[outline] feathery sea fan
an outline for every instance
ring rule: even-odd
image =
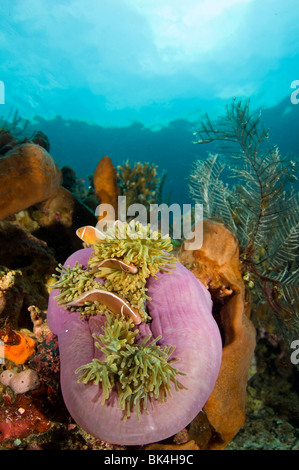
[[[204,204],[204,216],[220,218],[232,228],[237,235],[240,242],[244,278],[250,287],[255,287],[256,294],[264,293],[272,308],[287,319],[298,317],[299,295],[299,266],[297,257],[299,241],[298,196],[295,185],[298,180],[295,174],[295,163],[281,156],[277,147],[270,145],[268,132],[263,127],[260,116],[250,112],[249,103],[234,100],[226,108],[226,114],[214,125],[207,116],[196,133],[198,140],[194,143],[201,144],[216,143],[218,154],[209,156],[206,160],[198,160],[195,164],[189,180],[190,194],[196,202]],[[237,179],[237,184],[233,185],[222,176],[229,170],[230,176]]]

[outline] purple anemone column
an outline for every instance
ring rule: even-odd
[[[149,296],[153,299],[146,305],[153,322],[139,325],[140,338],[151,332],[155,338],[162,334],[161,346],[171,345],[176,347],[171,359],[180,359],[174,366],[187,376],[178,376],[178,380],[188,389],[177,391],[173,390],[172,397],[168,397],[167,402],[163,404],[154,403],[154,408],[147,414],[143,412],[138,422],[135,412],[124,422],[123,412],[117,408],[117,395],[114,390],[105,404],[101,405],[102,392],[99,385],[78,383],[75,369],[90,362],[94,357],[101,358],[101,353],[95,346],[94,334],[100,334],[106,318],[100,315],[81,320],[78,313],[65,310],[63,306],[58,306],[55,297],[59,292],[54,290],[50,294],[48,313],[48,326],[58,337],[61,365],[61,386],[65,403],[71,415],[78,425],[92,435],[113,444],[126,445],[142,445],[162,440],[176,433],[188,425],[204,406],[214,387],[220,367],[222,354],[222,345],[219,330],[211,312],[212,304],[209,292],[185,267],[178,263],[171,274],[158,272],[158,279],[150,278],[147,285]],[[75,253],[66,261],[65,266],[74,266],[77,261],[86,267],[92,250],[84,249]]]

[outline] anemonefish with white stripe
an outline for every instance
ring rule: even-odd
[[[132,319],[133,323],[137,325],[141,323],[142,320],[139,311],[131,306],[127,301],[117,294],[112,292],[99,289],[95,289],[86,292],[78,298],[70,302],[66,303],[66,307],[75,307],[84,306],[86,302],[93,302],[97,301],[107,306],[112,313],[125,316]]]
[[[76,233],[79,238],[86,243],[90,245],[94,245],[95,244],[101,240],[105,239],[105,234],[99,230],[95,227],[91,226],[86,226],[80,228],[76,230]]]
[[[105,239],[105,234],[96,228],[97,227],[88,226],[77,229],[76,233],[79,238],[86,243],[90,245],[93,245],[97,243],[101,240]],[[125,263],[123,259],[117,258],[110,258],[100,262],[96,268],[105,268],[118,269],[126,272],[132,274],[136,274],[138,270],[136,266],[132,264]]]

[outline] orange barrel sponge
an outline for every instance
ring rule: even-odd
[[[18,145],[6,153],[4,157],[0,158],[0,219],[3,219],[20,211],[28,208],[33,205],[44,201],[53,196],[60,185],[61,173],[51,155],[43,148],[36,144],[28,143]]]
[[[117,173],[116,169],[112,163],[111,159],[107,156],[104,156],[99,162],[94,173],[93,179],[96,195],[100,198],[101,204],[111,204],[117,216],[117,204],[119,192],[117,181]]]
[[[241,428],[245,420],[246,390],[249,370],[256,343],[256,334],[254,326],[250,319],[250,304],[247,298],[241,272],[241,266],[239,256],[239,244],[237,238],[225,224],[214,219],[203,220],[203,243],[201,248],[197,250],[188,249],[188,241],[184,241],[178,255],[179,261],[193,273],[210,291],[214,305],[213,311],[221,332],[223,339],[222,361],[219,374],[213,391],[204,407],[204,411],[212,428],[215,437],[204,448],[219,450],[224,449]],[[190,435],[202,449],[201,435]],[[201,429],[195,422],[194,428]]]

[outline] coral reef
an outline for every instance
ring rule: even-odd
[[[136,203],[143,204],[149,212],[150,204],[160,204],[162,201],[162,190],[166,175],[166,171],[162,172],[161,177],[158,176],[157,167],[155,164],[136,162],[132,168],[128,160],[117,167],[117,179],[120,190],[120,194],[126,197],[126,203],[127,207]]]
[[[30,306],[35,305],[42,309],[46,309],[48,297],[47,283],[51,280],[51,277],[57,263],[55,258],[45,242],[37,238],[24,230],[20,226],[8,221],[4,221],[0,223],[0,257],[2,265],[0,273],[0,328],[9,324],[12,328],[23,327],[31,327],[31,322],[28,310]]]
[[[42,132],[31,133],[28,139],[29,124],[15,113],[10,121],[0,122],[0,177],[3,201],[8,163],[13,162],[12,173],[18,186],[14,187],[10,178],[10,200],[1,208],[0,237],[0,339],[4,344],[0,367],[0,449],[18,450],[101,449],[127,450],[123,445],[114,444],[124,435],[145,435],[143,442],[132,439],[138,449],[166,451],[192,451],[200,449],[298,449],[298,411],[295,405],[298,394],[298,373],[290,358],[289,339],[297,336],[296,318],[298,307],[298,202],[294,161],[283,158],[275,147],[268,146],[268,135],[260,126],[260,118],[250,113],[248,104],[234,101],[220,125],[205,121],[198,132],[198,143],[220,143],[219,153],[197,161],[189,180],[191,194],[195,201],[204,203],[205,216],[221,219],[204,221],[204,244],[198,252],[186,253],[184,243],[179,253],[179,259],[188,269],[168,263],[171,250],[170,240],[141,241],[137,249],[109,240],[77,252],[85,242],[76,236],[77,228],[96,225],[95,209],[102,202],[112,203],[116,209],[117,194],[127,195],[127,203],[162,203],[163,172],[159,179],[155,165],[127,162],[116,170],[107,156],[99,165],[87,188],[71,168],[58,169],[51,156],[49,140]],[[142,312],[142,322],[135,326],[121,315],[121,303],[117,303],[116,318],[98,301],[65,309],[65,301],[74,301],[94,289],[114,294]],[[57,305],[56,290],[51,293],[48,315],[47,310],[49,292],[56,266],[74,253],[58,273],[61,305]],[[156,383],[151,374],[143,375],[142,363],[157,371]],[[215,338],[215,350],[211,353],[207,338],[211,327]],[[138,374],[144,381],[146,394],[138,390]],[[233,186],[227,177],[231,172],[241,184]],[[21,169],[31,171],[38,161],[41,165],[25,177]],[[257,329],[257,345],[251,362],[255,339],[253,323]],[[98,373],[107,367],[108,382],[103,374],[98,380]],[[187,388],[175,388],[175,380]],[[170,373],[163,375],[157,364]],[[147,426],[150,419],[154,428],[151,432]],[[211,310],[216,321],[209,323]],[[52,181],[53,185],[46,188],[46,181]],[[135,360],[134,370],[128,366]],[[44,172],[43,182],[39,172]],[[212,300],[203,285],[209,290]]]
[[[178,257],[179,261],[192,271],[195,276],[209,289],[213,300],[213,313],[222,335],[223,345],[222,361],[215,387],[204,408],[208,421],[207,428],[212,427],[213,432],[199,433],[193,433],[190,439],[194,439],[200,448],[223,449],[237,433],[243,424],[245,419],[246,389],[249,369],[255,345],[255,329],[250,320],[250,306],[245,296],[245,288],[240,269],[239,250],[239,245],[235,236],[223,223],[213,220],[204,220],[203,225],[203,243],[201,248],[197,250],[188,249],[188,241],[183,242]]]
[[[30,218],[39,225],[33,232],[35,236],[45,241],[53,251],[58,262],[64,261],[66,256],[70,255],[73,251],[81,248],[82,244],[76,235],[76,230],[81,224],[94,225],[97,221],[96,217],[89,207],[85,206],[78,198],[65,188],[59,188],[55,197],[49,199],[44,203],[40,204],[38,207],[34,206],[30,209]]]
[[[38,145],[45,149],[48,152],[50,152],[50,143],[48,137],[41,131],[36,131],[31,139],[33,143]]]
[[[78,178],[76,174],[72,167],[67,166],[61,167],[62,179],[62,186],[73,194],[76,199],[82,204],[90,209],[94,214],[101,201],[101,200],[97,195],[95,191],[94,182],[94,175],[87,175],[87,188],[86,185],[86,181],[82,178]]]
[[[75,206],[75,199],[72,193],[61,187],[57,190],[56,194],[52,197],[47,199],[43,204],[39,205],[37,209],[31,211],[32,217],[41,227],[50,227],[56,223],[60,223],[64,227],[73,227],[73,222]]]
[[[22,394],[21,394],[16,397],[15,402],[11,402],[7,397],[5,405],[0,407],[0,443],[6,439],[23,438],[32,434],[43,433],[51,428],[51,423],[39,409],[33,399]]]
[[[20,372],[17,371],[17,369],[12,369],[8,370],[4,370],[0,375],[0,382],[4,385],[8,386],[12,389],[15,394],[22,394],[28,392],[28,391],[37,389],[40,385],[38,375],[36,371],[30,369],[26,369]]]
[[[11,361],[15,364],[22,364],[26,363],[29,358],[34,354],[35,350],[35,340],[21,331],[20,333],[14,331],[9,327],[0,330],[0,337],[3,342],[4,346],[4,358]]]
[[[30,143],[26,143],[18,145],[7,152],[0,160],[0,180],[1,192],[0,219],[4,219],[8,216],[25,209],[35,204],[46,200],[54,195],[58,188],[61,176],[60,172],[50,154],[44,149],[38,145]]]
[[[58,374],[60,365],[59,360],[59,354],[58,347],[57,338],[49,329],[45,320],[44,322],[44,328],[45,334],[37,338],[37,352],[30,359],[28,363],[30,367],[38,372],[42,380],[45,376]]]
[[[61,173],[49,152],[50,146],[47,136],[40,131],[32,133],[31,140],[23,136],[28,123],[21,119],[16,112],[11,122],[5,121],[0,129],[0,179],[2,192],[0,212],[0,219],[7,219],[11,222],[34,234],[40,239],[45,240],[53,249],[58,260],[64,260],[66,256],[81,246],[75,234],[77,219],[81,223],[96,224],[96,218],[93,211],[82,202],[79,194],[73,194],[65,188],[61,187],[62,177]]]
[[[153,450],[155,451],[160,450],[164,451],[171,450],[182,451],[186,451],[199,450],[198,446],[196,445],[194,440],[191,440],[186,443],[180,445],[168,444],[151,444],[145,447],[144,450],[148,450],[149,451]]]
[[[94,211],[100,202],[100,200],[94,193],[93,176],[88,176],[89,182],[90,183],[87,189],[84,184],[86,182],[81,178],[77,178],[75,171],[71,167],[67,166],[63,166],[61,169],[62,177],[62,186],[69,191],[81,201],[89,207]],[[93,198],[92,204],[90,203]]]
[[[28,309],[33,326],[33,334],[37,341],[40,342],[44,340],[50,332],[50,331],[46,322],[46,314],[42,311],[37,307],[37,306],[33,305],[28,308]]]
[[[15,110],[11,108],[5,119],[2,115],[0,118],[0,134],[6,134],[11,136],[11,141],[13,138],[16,142],[20,143],[28,140],[26,136],[30,128],[30,124],[29,120],[25,119],[21,116],[16,108]],[[1,150],[1,154],[5,154],[5,150],[2,152]],[[32,131],[29,132],[32,133]]]
[[[1,267],[0,274],[1,278],[0,279],[0,325],[2,326],[7,323],[11,324],[13,326],[17,325],[21,310],[23,305],[24,295],[22,291],[22,273],[19,271],[11,270],[5,267]]]
[[[25,136],[25,132],[29,125],[29,121],[19,116],[17,109],[16,111],[11,110],[5,120],[2,116],[0,119],[0,156],[3,156],[7,152],[17,145],[28,142],[30,141]]]
[[[4,129],[0,127],[0,155],[2,156],[7,152],[17,145],[18,145],[18,140],[14,138],[10,132],[6,129]]]
[[[264,330],[257,330],[257,345],[255,351],[255,371],[248,383],[247,391],[246,420],[241,430],[228,446],[227,450],[299,450],[298,439],[299,410],[297,405],[298,399],[298,369],[291,363],[290,358],[286,353],[286,349],[281,337],[275,337]]]

